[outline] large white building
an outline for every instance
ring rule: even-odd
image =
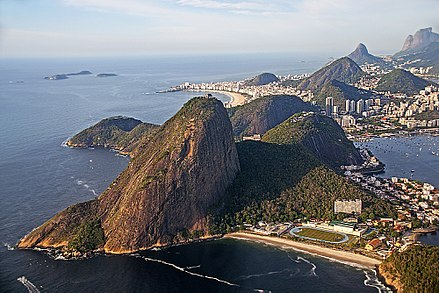
[[[334,203],[334,214],[341,213],[352,214],[350,213],[360,214],[362,210],[362,203],[361,199],[357,199],[355,200],[336,200]]]

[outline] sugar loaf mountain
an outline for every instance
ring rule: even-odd
[[[222,103],[213,97],[197,97],[190,100],[171,118],[160,126],[149,124],[132,118],[118,117],[107,118],[74,136],[67,144],[73,147],[101,146],[113,148],[129,154],[131,158],[128,166],[100,196],[90,201],[74,205],[60,212],[24,237],[18,243],[19,248],[54,248],[65,253],[82,253],[90,251],[103,251],[107,253],[128,253],[153,247],[173,244],[230,232],[244,223],[258,220],[283,221],[290,217],[303,216],[333,216],[332,205],[336,199],[362,198],[365,213],[373,212],[379,215],[392,215],[393,211],[389,204],[377,199],[337,174],[339,165],[354,164],[362,161],[358,152],[331,118],[309,113],[315,108],[293,96],[275,96],[261,98],[227,112]],[[237,136],[259,130],[263,135],[263,141],[240,141]]]

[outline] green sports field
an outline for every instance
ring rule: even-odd
[[[301,228],[301,232],[294,232],[294,234],[305,237],[312,238],[317,240],[321,240],[331,242],[337,242],[342,241],[345,237],[344,235],[337,233],[328,231],[324,231],[311,228]]]

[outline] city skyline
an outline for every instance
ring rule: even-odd
[[[146,55],[153,54],[187,54],[258,53],[296,53],[346,55],[360,42],[365,43],[373,54],[391,54],[400,50],[407,35],[425,27],[433,27],[434,32],[439,29],[436,12],[439,8],[439,2],[432,0],[410,1],[399,1],[396,7],[391,1],[373,0],[365,3],[349,0],[324,1],[320,0],[294,1],[277,0],[266,3],[259,0],[240,1],[192,0],[161,1],[119,0],[74,0],[9,1],[0,1],[0,52],[2,57],[92,56]]]

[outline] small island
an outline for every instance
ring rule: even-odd
[[[68,76],[86,75],[90,75],[93,73],[87,70],[82,70],[84,71],[69,73],[61,74],[57,74],[50,76],[43,77],[45,78],[43,79],[50,80],[62,80],[67,79],[70,77]]]
[[[100,73],[95,76],[97,77],[111,77],[118,76],[117,74],[113,73]]]

